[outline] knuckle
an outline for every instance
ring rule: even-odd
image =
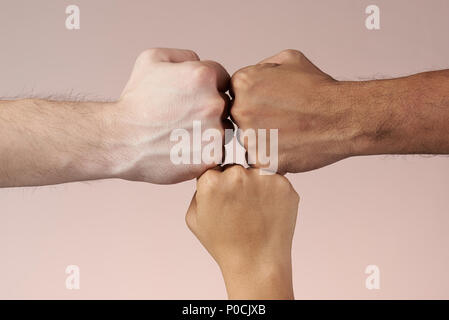
[[[242,120],[242,119],[247,117],[250,116],[251,112],[251,109],[246,106],[238,105],[233,105],[230,111],[231,115],[233,118]]]
[[[204,65],[200,64],[196,64],[194,67],[192,74],[193,80],[197,83],[201,83],[199,84],[214,82],[216,79],[216,75],[215,71],[211,67]]]
[[[238,119],[239,117],[239,111],[240,113],[239,109],[241,108],[236,107],[235,103],[230,110],[231,117],[235,118],[233,119]]]
[[[211,111],[213,115],[220,115],[223,113],[225,106],[225,101],[219,96],[218,96],[211,99],[210,100],[208,104],[208,106]]]
[[[285,190],[293,190],[293,188],[291,185],[291,184],[287,178],[281,175],[273,175],[275,181],[274,182],[274,183],[278,189]]]
[[[232,77],[231,80],[231,84],[234,89],[244,89],[248,87],[250,83],[250,78],[247,71],[245,70],[239,70],[241,71],[237,71]]]
[[[228,174],[229,178],[232,182],[232,184],[244,183],[243,182],[243,181],[245,178],[247,173],[245,168],[240,165],[233,165],[233,166],[227,169],[226,171]]]
[[[293,187],[294,186],[290,186],[290,194],[293,201],[293,202],[298,203],[301,199],[301,198],[298,193]]]
[[[299,58],[304,56],[303,53],[297,50],[291,49],[286,49],[282,51],[281,50],[280,55],[286,58]]]
[[[197,53],[191,50],[187,49],[185,49],[184,52],[188,55],[194,60],[199,60],[199,57]]]
[[[139,55],[138,60],[145,61],[147,61],[153,58],[158,57],[162,54],[163,49],[157,48],[151,48],[144,51]]]
[[[185,216],[185,222],[189,229],[192,230],[193,228],[193,213],[192,213],[189,211]]]
[[[293,197],[296,203],[300,203],[301,198],[299,194],[298,194],[296,190],[293,190]]]
[[[217,173],[213,170],[207,170],[207,171],[203,173],[201,177],[198,179],[197,188],[198,192],[205,193],[212,192],[216,189],[215,188],[219,186],[219,178]]]

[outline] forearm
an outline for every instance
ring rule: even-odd
[[[287,300],[294,299],[292,283],[292,276],[291,263],[281,264],[277,263],[268,263],[264,265],[256,264],[243,267],[223,268],[222,273],[224,278],[229,299],[234,300]]]
[[[0,187],[31,186],[53,184],[74,181],[107,178],[112,174],[111,161],[111,156],[112,141],[106,136],[110,129],[111,123],[107,116],[107,108],[112,107],[107,103],[85,102],[64,102],[33,99],[10,101],[0,101]]]
[[[350,104],[353,115],[351,121],[355,132],[352,147],[353,155],[398,154],[449,154],[449,70],[440,71],[423,73],[407,77],[395,79],[360,82],[343,82],[338,86],[342,89],[345,102]]]

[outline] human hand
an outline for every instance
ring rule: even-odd
[[[115,139],[112,143],[116,149],[112,156],[115,160],[115,177],[131,180],[143,181],[161,184],[177,183],[197,177],[206,170],[217,165],[222,159],[222,154],[214,154],[212,163],[191,163],[195,152],[202,153],[190,146],[190,164],[174,164],[170,158],[170,152],[175,143],[169,140],[171,133],[177,129],[185,129],[192,137],[193,121],[201,121],[201,130],[216,129],[224,139],[224,128],[231,125],[224,122],[228,112],[229,100],[225,93],[228,89],[229,75],[221,65],[212,61],[201,61],[193,51],[174,49],[151,49],[142,53],[137,60],[130,78],[113,112],[112,120],[116,128]],[[207,143],[202,141],[202,147]]]
[[[352,151],[352,144],[358,132],[356,115],[353,106],[340,103],[343,98],[338,82],[317,68],[300,51],[286,50],[253,66],[246,67],[236,72],[231,78],[231,91],[234,98],[231,114],[233,120],[243,132],[247,129],[278,129],[279,140],[278,147],[279,164],[278,173],[295,172],[301,172],[319,168],[350,156]],[[247,150],[252,148],[248,141],[241,141]],[[263,167],[256,160],[255,167]]]
[[[220,266],[226,283],[228,294],[231,299],[269,299],[278,298],[282,299],[293,298],[291,279],[291,249],[297,214],[299,197],[287,179],[279,175],[260,175],[259,169],[246,169],[237,164],[224,169],[212,169],[205,172],[197,181],[197,190],[186,215],[187,225]]]

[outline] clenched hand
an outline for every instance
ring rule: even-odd
[[[186,220],[188,226],[220,266],[224,277],[229,297],[233,299],[285,299],[293,297],[291,274],[291,254],[292,240],[296,222],[299,198],[289,181],[281,175],[261,175],[258,169],[246,169],[238,164],[224,169],[212,169],[205,172],[197,181],[197,189],[187,213]]]

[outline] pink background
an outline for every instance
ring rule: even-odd
[[[364,79],[376,77],[390,77],[449,67],[449,2],[445,0],[419,0],[237,1],[110,1],[46,1],[2,0],[0,11],[0,96],[81,94],[91,98],[117,98],[128,77],[137,54],[149,47],[176,47],[194,49],[203,58],[219,60],[230,72],[287,48],[299,49],[326,72],[339,79]],[[194,190],[194,181],[170,186],[111,180],[35,188],[0,189],[0,298],[56,298],[69,299],[88,298],[213,299],[226,297],[223,283],[217,266],[185,226],[184,214]],[[297,298],[355,298],[366,299],[389,298],[449,298],[449,157],[380,156],[349,159],[317,171],[288,176],[303,199],[294,242],[294,285]],[[364,27],[365,6],[376,3],[381,9],[381,31],[369,31]],[[65,30],[65,6],[76,3],[81,8],[81,31]],[[65,267],[71,263],[81,267],[81,290],[65,289]],[[366,290],[364,269],[369,263],[379,266],[381,274],[380,290]]]

